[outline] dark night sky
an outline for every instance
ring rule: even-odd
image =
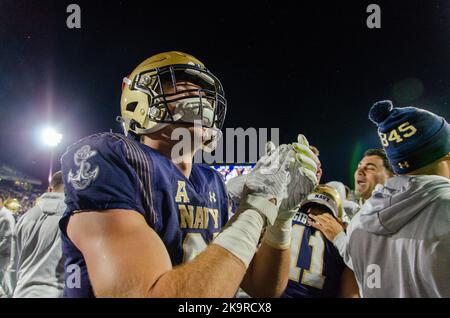
[[[368,109],[376,100],[390,98],[398,106],[420,106],[450,118],[450,1],[334,1],[329,3],[316,1],[230,1],[180,2],[166,1],[167,5],[158,5],[156,1],[42,1],[0,0],[0,162],[5,162],[45,181],[48,173],[49,151],[38,142],[38,130],[47,123],[53,123],[65,136],[56,151],[58,157],[70,143],[98,131],[120,131],[114,119],[119,113],[121,79],[149,55],[169,50],[185,51],[199,58],[222,80],[228,101],[228,112],[224,127],[281,127],[281,142],[289,142],[301,131],[320,149],[325,181],[340,180],[349,184],[352,171],[352,157],[359,157],[364,149],[379,146],[375,127],[367,118]],[[71,3],[80,4],[82,16],[82,30],[71,30],[66,27],[66,6]],[[382,27],[379,31],[366,28],[366,7],[370,2],[381,5]]]

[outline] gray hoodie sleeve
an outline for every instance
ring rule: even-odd
[[[1,289],[4,294],[0,297],[10,297],[12,294],[13,282],[11,270],[11,262],[14,254],[14,250],[13,231],[15,221],[13,216],[8,214],[9,212],[4,212],[0,214],[0,281]]]
[[[337,235],[333,241],[334,246],[338,249],[340,255],[344,261],[347,266],[348,267],[353,270],[353,267],[351,258],[348,252],[348,243],[349,245],[347,233],[343,232],[342,232]]]
[[[342,232],[337,235],[333,241],[334,246],[338,249],[340,255],[343,259],[346,265],[352,270],[354,270],[351,256],[349,247],[351,235],[353,231],[356,227],[360,225],[360,216],[357,212],[347,227],[346,232]]]

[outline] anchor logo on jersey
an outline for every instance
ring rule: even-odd
[[[91,149],[90,145],[85,145],[76,151],[74,155],[74,164],[80,168],[74,173],[73,173],[71,168],[68,175],[68,182],[77,190],[81,190],[85,189],[98,177],[99,171],[99,167],[97,166],[91,171],[91,164],[87,160],[93,157],[97,154],[97,151]]]

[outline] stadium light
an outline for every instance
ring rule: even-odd
[[[63,135],[54,129],[50,127],[48,127],[42,130],[41,136],[43,143],[51,147],[50,150],[50,163],[48,179],[49,185],[53,174],[53,164],[54,148],[61,142]]]
[[[52,128],[48,127],[43,130],[41,135],[43,143],[51,147],[54,147],[58,145],[61,141],[63,136],[55,130]]]

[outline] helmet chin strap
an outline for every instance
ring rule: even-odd
[[[212,107],[208,100],[197,97],[193,97],[189,98],[186,98],[175,103],[175,109],[172,116],[175,121],[180,121],[194,123],[194,121],[201,121],[203,125],[209,127],[212,123],[214,119],[214,112]],[[202,115],[202,118],[199,116]]]
[[[168,123],[157,123],[154,127],[146,129],[144,129],[136,127],[135,130],[137,135],[141,135],[151,133],[157,132],[158,131],[169,125]],[[129,128],[131,121],[131,120],[127,118],[120,116],[116,116],[116,120],[122,124],[122,127],[124,131],[125,135],[128,135],[128,132],[126,128],[128,126]]]
[[[208,153],[210,153],[216,149],[218,142],[221,138],[222,136],[222,132],[220,129],[216,128],[204,128],[202,138],[202,150]]]
[[[171,124],[165,123],[157,123],[156,125],[151,128],[146,129],[136,128],[136,132],[140,135],[152,133],[156,132],[162,129]]]
[[[221,130],[214,127],[213,128],[209,128],[212,124],[214,120],[214,111],[208,100],[197,97],[193,97],[184,99],[176,103],[175,110],[172,117],[176,121],[190,122],[194,124],[200,121],[203,127],[202,134],[202,150],[209,153],[213,151],[217,146],[217,142],[222,136]],[[203,118],[199,118],[201,114]]]

